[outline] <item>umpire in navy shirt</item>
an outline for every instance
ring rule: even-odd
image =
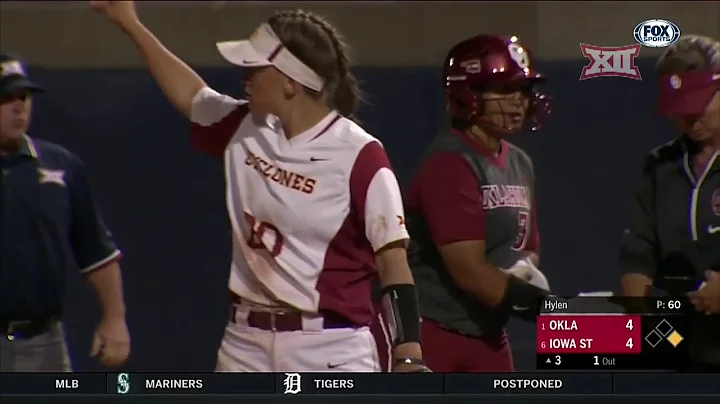
[[[107,366],[116,366],[125,362],[130,352],[130,340],[126,322],[119,263],[120,253],[103,223],[90,191],[82,161],[75,155],[58,145],[32,138],[26,134],[30,121],[33,94],[44,90],[29,80],[22,64],[17,58],[0,54],[0,188],[0,335],[0,372],[66,372],[71,370],[61,325],[65,295],[65,273],[70,270],[78,271],[86,277],[96,291],[103,308],[103,316],[94,334],[91,355],[96,356]]]

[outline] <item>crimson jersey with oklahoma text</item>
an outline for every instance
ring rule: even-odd
[[[360,325],[368,324],[372,318],[370,299],[370,282],[376,275],[374,253],[391,242],[407,239],[402,202],[398,184],[382,145],[355,123],[333,112],[312,128],[289,139],[284,134],[280,122],[272,115],[260,120],[249,114],[246,103],[205,88],[195,96],[192,114],[192,143],[199,150],[224,159],[227,185],[227,206],[233,233],[233,254],[229,284],[230,289],[240,296],[255,303],[268,306],[289,305],[306,312],[333,311]]]
[[[469,294],[452,279],[438,251],[439,246],[465,241],[480,240],[485,242],[485,260],[500,268],[508,268],[531,251],[538,252],[539,240],[533,205],[533,171],[530,157],[515,146],[503,141],[499,154],[495,155],[465,133],[451,132],[435,138],[411,183],[408,195],[407,222],[412,239],[409,249],[409,260],[419,295],[422,316],[451,329],[475,336],[496,334],[503,329],[507,319]]]

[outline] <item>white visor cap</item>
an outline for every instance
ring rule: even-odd
[[[232,64],[244,67],[252,67],[273,66],[290,78],[306,87],[316,91],[322,91],[325,81],[315,72],[287,50],[269,25],[264,22],[248,40],[217,42],[217,47],[221,55]]]

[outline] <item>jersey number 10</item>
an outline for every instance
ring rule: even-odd
[[[283,246],[284,238],[278,229],[273,224],[263,221],[259,221],[253,216],[246,212],[245,213],[245,218],[250,227],[250,236],[247,241],[248,247],[255,249],[265,249],[270,253],[272,257],[276,257],[281,253]],[[263,242],[262,237],[268,231],[273,231],[275,240],[271,249]]]

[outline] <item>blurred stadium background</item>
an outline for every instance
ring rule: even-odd
[[[439,71],[447,47],[460,40],[481,33],[516,34],[536,52],[539,69],[551,80],[544,90],[555,98],[554,114],[540,133],[519,135],[516,141],[534,157],[538,179],[539,222],[542,234],[542,266],[557,294],[573,295],[580,291],[611,289],[617,284],[615,261],[632,185],[646,151],[672,137],[671,128],[654,116],[654,60],[661,51],[644,48],[637,62],[643,81],[612,78],[578,81],[585,63],[578,43],[606,46],[633,45],[632,29],[641,21],[658,17],[676,22],[683,32],[720,37],[720,2],[699,1],[587,2],[405,2],[143,1],[139,8],[142,17],[171,50],[194,66],[213,87],[233,95],[241,95],[241,76],[216,53],[215,41],[245,37],[269,15],[280,8],[304,8],[320,13],[337,25],[354,47],[356,69],[369,99],[359,115],[367,128],[384,142],[401,181],[406,182],[430,138],[445,125]],[[123,264],[133,351],[127,371],[208,371],[214,368],[216,348],[226,319],[229,234],[224,204],[221,164],[191,151],[186,136],[188,125],[164,99],[132,48],[118,30],[78,1],[5,1],[0,2],[0,43],[2,51],[21,54],[32,67],[31,74],[50,91],[37,99],[31,135],[64,144],[86,160],[101,207],[125,254]],[[87,355],[91,331],[98,315],[91,291],[79,280],[72,277],[66,323],[76,370],[85,371],[100,369]],[[527,370],[534,368],[534,326],[512,322],[510,329],[518,369]]]

